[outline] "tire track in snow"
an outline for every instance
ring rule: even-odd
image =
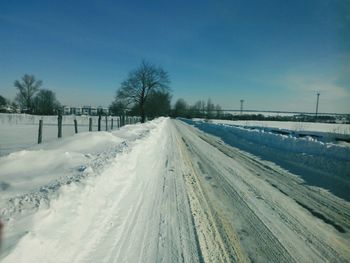
[[[340,233],[335,229],[321,221],[287,195],[278,190],[279,185],[289,188],[282,190],[291,191],[297,189],[296,194],[302,194],[300,198],[307,197],[303,202],[307,202],[310,198],[317,202],[317,192],[307,187],[297,187],[295,181],[290,179],[296,175],[282,176],[288,172],[278,174],[272,164],[260,161],[251,156],[254,162],[245,160],[245,154],[221,143],[218,139],[176,121],[179,133],[184,137],[191,156],[193,166],[197,169],[198,181],[206,195],[204,199],[214,212],[218,219],[218,224],[222,224],[219,219],[223,218],[232,225],[241,241],[242,248],[249,257],[250,261],[289,262],[315,261],[320,262],[326,261],[347,262],[350,256],[348,235]],[[319,205],[329,214],[336,213],[335,222],[346,222],[349,204],[330,194],[322,192]],[[348,208],[341,214],[337,214],[337,210],[342,207]],[[282,182],[284,178],[283,185],[273,180],[277,176]],[[275,186],[270,185],[271,181],[276,182]],[[338,208],[333,210],[332,206]],[[265,170],[260,169],[265,166]]]
[[[102,172],[100,176],[87,178],[83,184],[73,182],[68,185],[61,187],[59,196],[50,202],[50,207],[40,209],[33,217],[33,224],[25,235],[20,240],[11,253],[4,258],[2,262],[37,262],[41,261],[50,262],[200,262],[200,255],[195,240],[195,236],[190,209],[182,174],[185,169],[177,151],[175,152],[168,120],[162,119],[157,121],[149,134],[129,151],[117,156],[110,166]]]

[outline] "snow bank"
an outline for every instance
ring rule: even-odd
[[[56,140],[58,131],[57,126],[57,116],[43,116],[24,114],[8,114],[0,113],[0,156],[3,156],[12,152],[29,148],[37,144],[38,128],[39,120],[43,119],[43,131],[42,138],[43,142],[48,142]],[[98,116],[76,116],[70,115],[62,117],[62,133],[63,139],[75,135],[74,122],[75,118],[78,123],[78,133],[89,131],[89,118],[92,118],[92,130],[96,132],[98,125]],[[114,123],[114,129],[116,128],[119,117],[113,117]],[[110,131],[111,121],[112,117],[108,117],[108,128]],[[102,129],[105,130],[105,118],[102,118]]]
[[[81,134],[56,142],[41,145],[29,151],[22,151],[0,158],[1,166],[6,164],[6,171],[1,170],[0,179],[5,177],[9,187],[1,191],[6,193],[12,188],[17,188],[27,199],[17,196],[7,200],[5,208],[0,210],[0,215],[5,221],[4,253],[0,257],[1,262],[154,262],[161,259],[162,262],[177,262],[184,258],[189,262],[199,262],[190,258],[193,245],[191,235],[194,236],[186,193],[180,196],[180,181],[173,185],[171,180],[182,180],[182,173],[172,179],[164,176],[174,171],[170,167],[173,160],[168,160],[172,144],[168,144],[170,130],[165,117],[142,125],[128,125],[115,132],[109,133],[102,132]],[[24,206],[23,202],[32,203],[37,201],[30,196],[52,189],[44,185],[56,186],[52,181],[59,181],[61,185],[43,197],[46,201],[33,208]],[[163,209],[169,209],[175,213],[181,204],[181,214],[165,213]],[[59,173],[70,180],[55,179],[53,173]],[[171,189],[165,193],[164,188]],[[6,176],[9,172],[13,176]]]
[[[304,131],[316,133],[346,135],[350,135],[350,124],[321,123],[307,122],[297,122],[275,121],[244,121],[216,120],[209,120],[213,123],[233,125],[246,127],[263,128],[261,129],[271,128],[275,128],[284,130],[288,130],[292,132],[302,132]]]
[[[238,137],[253,143],[278,149],[290,152],[314,155],[317,156],[324,156],[328,158],[333,158],[343,160],[350,161],[350,147],[339,145],[332,143],[323,142],[309,136],[299,138],[291,134],[287,135],[279,134],[263,129],[258,129],[222,124],[215,124],[197,120],[192,122],[193,121],[186,121],[194,124],[205,131],[221,130],[229,134],[233,134]]]

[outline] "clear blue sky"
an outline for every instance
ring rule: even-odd
[[[0,5],[0,94],[13,100],[16,92],[12,82],[27,72],[44,81],[43,87],[55,91],[61,103],[71,105],[109,105],[118,87],[129,71],[138,66],[143,58],[168,70],[172,83],[173,103],[179,96],[191,103],[197,100],[210,98],[225,108],[239,108],[239,99],[245,99],[245,108],[256,109],[314,111],[317,91],[321,91],[320,112],[350,112],[350,14],[349,1],[323,0],[282,0],[168,1],[31,1],[1,0]]]

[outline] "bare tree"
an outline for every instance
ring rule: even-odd
[[[186,117],[186,116],[188,112],[188,105],[184,99],[180,98],[176,101],[176,102],[174,106],[174,113],[175,117]]]
[[[127,79],[121,83],[121,87],[117,92],[116,100],[120,100],[127,105],[133,106],[137,105],[139,108],[141,118],[141,122],[144,123],[145,121],[145,104],[151,91],[160,90],[164,91],[169,89],[168,85],[170,82],[167,72],[161,68],[155,66],[149,62],[143,61],[139,67],[135,70],[130,72]]]
[[[35,94],[38,90],[42,84],[42,80],[36,80],[35,76],[26,74],[22,77],[21,81],[17,80],[14,82],[14,86],[18,89],[18,92],[16,98],[20,105],[23,109],[27,109],[28,112],[31,113],[33,109],[33,99]]]
[[[0,106],[4,106],[8,104],[8,100],[7,102],[6,98],[4,98],[4,97],[0,95]]]
[[[52,115],[57,113],[60,107],[60,104],[56,97],[55,93],[53,91],[45,89],[41,89],[37,94],[34,99],[34,108],[35,114],[44,115]]]
[[[222,109],[220,105],[218,103],[215,107],[216,113],[216,118],[220,118],[221,117]]]
[[[123,102],[116,97],[117,98],[113,101],[109,107],[109,111],[114,115],[123,115],[125,110],[126,110],[127,106],[123,104]]]
[[[210,98],[209,98],[207,102],[206,109],[207,116],[205,116],[209,119],[213,118],[214,114],[215,107]]]

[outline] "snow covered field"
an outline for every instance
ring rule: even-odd
[[[326,133],[319,128],[324,126],[323,125],[317,124],[310,127],[310,125],[316,123],[306,123],[313,132],[307,133],[307,129],[299,129],[297,132],[287,128],[290,123],[264,122],[264,125],[256,126],[257,122],[251,122],[250,125],[245,126],[236,124],[233,125],[231,121],[222,121],[216,120],[207,122],[202,120],[194,120],[194,123],[198,126],[205,128],[224,130],[235,135],[257,144],[264,145],[275,148],[291,152],[298,152],[307,154],[322,155],[341,159],[350,160],[350,144],[347,143],[340,145],[334,140],[334,136],[341,136],[340,134]],[[347,127],[341,126],[344,132]],[[189,120],[184,120],[190,123],[193,122]]]
[[[0,156],[1,156],[23,149],[37,145],[38,135],[38,128],[39,120],[43,119],[43,133],[42,138],[43,142],[49,142],[57,139],[57,135],[58,131],[57,126],[57,116],[43,116],[23,114],[10,114],[0,113]],[[93,131],[96,131],[98,126],[98,116],[75,116],[69,115],[67,116],[63,116],[62,121],[62,134],[63,138],[69,137],[75,134],[74,125],[74,119],[76,119],[78,123],[78,132],[87,132],[89,129],[89,118],[92,118]],[[116,128],[119,117],[113,117],[114,121],[114,128]],[[105,118],[102,118],[102,130],[105,130]],[[112,117],[108,117],[108,129],[110,129],[111,121]]]
[[[271,143],[277,139],[266,132],[253,136],[247,135],[251,130],[236,130],[241,128],[202,122],[193,122],[189,125],[177,120],[162,118],[143,124],[129,125],[111,132],[85,132],[58,140],[54,140],[0,157],[0,217],[6,225],[0,255],[0,262],[216,262],[327,262],[350,262],[350,242],[349,163],[347,148],[322,142],[330,152],[324,153],[318,141],[302,138],[294,138],[304,152],[292,151],[291,138],[277,140],[277,145],[263,146],[262,141]],[[305,173],[318,181],[304,177]],[[318,151],[305,153],[308,148]],[[333,187],[326,187],[332,181]],[[279,163],[279,158],[286,163]],[[251,141],[260,136],[259,140]]]
[[[251,129],[250,127],[238,126],[230,124],[221,124],[202,121],[204,120],[183,120],[206,132],[212,134],[221,138],[223,142],[258,156],[263,159],[271,161],[301,176],[307,182],[313,185],[320,186],[332,191],[344,198],[350,199],[350,184],[348,179],[350,175],[350,150],[349,143],[339,143],[334,141],[334,137],[316,137],[306,136],[300,137],[296,134],[280,134],[270,130],[273,128],[257,128]]]
[[[274,128],[298,132],[303,132],[303,131],[319,133],[326,133],[342,135],[350,135],[350,124],[323,123],[305,122],[296,122],[274,121],[241,121],[219,120],[209,120],[213,123],[224,124],[242,126],[246,127],[267,128]]]

